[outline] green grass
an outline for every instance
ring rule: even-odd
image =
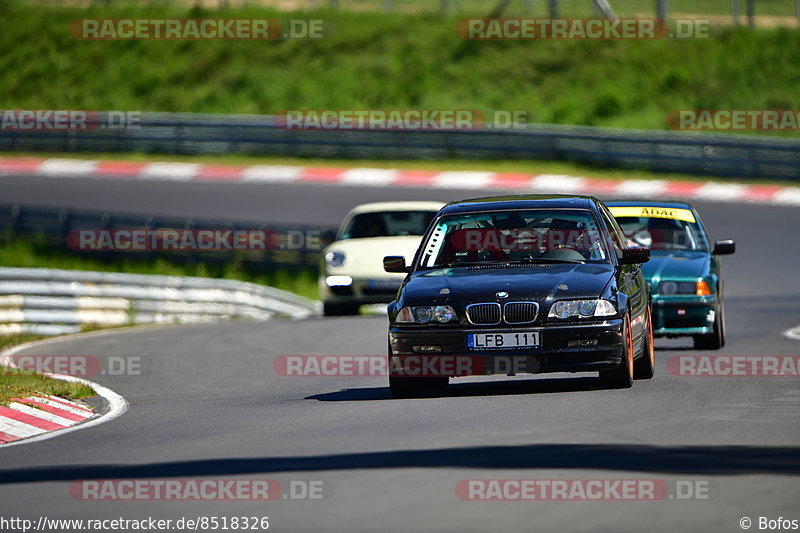
[[[731,0],[669,0],[669,12],[674,16],[684,14],[730,16],[731,12]],[[617,17],[652,17],[656,15],[655,0],[609,0]],[[756,4],[756,15],[791,17],[795,16],[794,0],[758,0]],[[528,10],[522,0],[513,0],[504,13],[507,16],[548,17],[549,13],[548,1],[531,1]],[[559,16],[573,18],[592,17],[594,13],[590,0],[560,0]],[[441,2],[437,0],[394,0],[394,9],[402,12],[419,11],[441,12]],[[467,15],[487,15],[496,4],[498,0],[460,0],[460,7],[452,12]],[[383,10],[383,0],[340,0],[341,9],[364,10]],[[741,0],[740,17],[745,15],[745,1]]]
[[[396,108],[528,110],[531,122],[664,129],[668,110],[688,108],[795,108],[796,89],[800,80],[800,30],[730,28],[718,30],[714,38],[702,40],[614,41],[463,41],[455,36],[453,25],[462,15],[341,11],[294,12],[293,17],[321,17],[335,25],[334,35],[321,40],[252,41],[78,41],[68,33],[69,20],[84,17],[288,17],[287,13],[254,7],[225,11],[207,11],[174,4],[108,5],[101,3],[85,9],[53,6],[33,6],[7,0],[0,0],[0,13],[6,25],[0,36],[0,90],[5,108],[127,110],[226,113],[272,113],[287,109],[383,109]]]
[[[42,394],[74,399],[86,398],[94,395],[93,389],[87,385],[54,379],[28,370],[20,370],[8,367],[0,366],[0,404],[7,404],[10,399],[17,398],[23,398],[37,394]]]
[[[26,370],[20,370],[0,365],[0,404],[7,404],[8,400],[14,398],[23,398],[36,394],[45,394],[74,399],[84,398],[94,395],[93,389],[83,384],[67,382],[58,380]],[[29,334],[13,334],[15,335],[0,336],[0,352],[13,346],[45,338],[45,336]]]
[[[37,335],[25,333],[22,334],[0,335],[0,352],[1,352],[13,346],[24,343],[45,338],[48,336]]]
[[[160,275],[185,276],[194,276],[245,281],[266,285],[289,291],[308,298],[318,299],[318,292],[316,274],[312,269],[291,270],[281,269],[265,272],[254,272],[237,262],[218,263],[202,262],[190,264],[179,264],[160,257],[154,261],[120,256],[106,261],[77,253],[65,253],[42,238],[17,238],[0,243],[0,265],[8,267],[47,268]]]

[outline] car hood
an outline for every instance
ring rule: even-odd
[[[610,265],[596,264],[540,264],[536,265],[519,265],[519,268],[495,267],[488,268],[460,267],[415,272],[406,284],[403,291],[404,305],[437,304],[448,304],[462,307],[474,302],[497,301],[496,292],[503,291],[508,293],[507,301],[520,300],[535,300],[540,302],[552,299],[581,298],[598,298],[614,274],[614,267]]]
[[[330,275],[347,275],[358,278],[363,277],[397,278],[403,279],[405,274],[394,274],[386,273],[383,268],[383,258],[390,255],[399,256],[405,256],[407,264],[410,264],[421,240],[422,236],[397,236],[395,237],[379,237],[352,239],[337,241],[328,246],[322,253],[323,258],[328,251],[337,251],[345,254],[345,263],[340,267],[331,267],[326,265],[325,272]]]
[[[651,257],[649,261],[642,265],[642,271],[647,281],[654,287],[662,280],[681,281],[693,281],[706,276],[710,265],[710,256],[707,252],[673,251],[668,252],[660,251],[651,252]]]

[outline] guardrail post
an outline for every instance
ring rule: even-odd
[[[656,11],[656,18],[660,21],[666,21],[668,17],[668,0],[657,0]]]
[[[68,211],[61,209],[58,214],[59,231],[60,241],[60,248],[66,252],[69,248],[67,245],[67,236],[69,232],[70,228],[70,216]]]
[[[559,14],[559,7],[558,0],[549,0],[549,8],[550,18],[558,18]]]
[[[22,234],[23,228],[23,221],[22,210],[19,205],[12,206],[10,211],[11,215],[11,233],[12,237],[16,239],[20,235]]]

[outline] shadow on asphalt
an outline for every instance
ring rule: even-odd
[[[657,352],[678,351],[697,351],[691,344],[686,346],[656,346],[655,349]]]
[[[458,397],[485,396],[520,395],[594,391],[604,389],[596,377],[581,377],[579,378],[560,378],[534,379],[506,381],[501,380],[463,383],[451,381],[446,393],[439,398]],[[361,401],[392,400],[388,387],[373,387],[371,388],[355,388],[326,393],[322,393],[309,396],[303,399],[323,401]]]
[[[800,447],[740,446],[656,446],[640,444],[549,444],[467,447],[387,451],[306,456],[226,458],[143,464],[91,464],[35,467],[0,470],[0,485],[6,484],[97,479],[116,479],[210,477],[297,472],[413,468],[532,469],[552,469],[599,470],[690,475],[731,475],[754,474],[800,475]]]

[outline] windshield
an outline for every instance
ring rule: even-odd
[[[350,220],[339,236],[338,240],[361,238],[414,235],[419,236],[423,235],[437,211],[387,211],[385,212],[373,212],[356,214]]]
[[[591,211],[575,209],[563,210],[533,209],[529,210],[497,211],[446,216],[439,220],[424,246],[420,262],[420,267],[434,267],[468,265],[497,262],[608,262],[608,253],[599,231],[596,217]]]
[[[626,216],[617,217],[617,221],[628,239],[631,245],[648,247],[653,251],[708,251],[707,243],[699,226],[696,222],[672,218],[650,217],[635,217]]]

